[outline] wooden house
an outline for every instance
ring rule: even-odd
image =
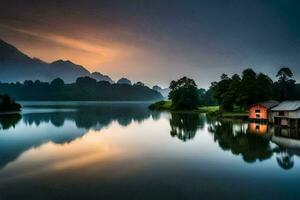
[[[300,101],[284,101],[275,107],[271,109],[271,116],[270,121],[274,123],[276,125],[291,127],[296,128],[300,127]]]
[[[255,104],[249,107],[249,119],[256,120],[265,120],[265,121],[269,120],[269,119],[271,115],[271,109],[279,104],[279,102],[277,101],[269,100],[271,101],[267,101]]]

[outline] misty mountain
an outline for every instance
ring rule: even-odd
[[[169,88],[165,88],[163,89],[160,87],[156,85],[152,87],[152,89],[160,93],[161,93],[161,94],[164,98],[168,98],[168,97],[170,90]]]
[[[0,78],[0,82],[22,82],[26,80],[36,80],[45,81],[49,82],[56,78],[61,78],[67,83],[75,82],[78,77],[90,76],[100,81],[101,80],[112,82],[111,78],[100,73],[96,72],[91,74],[89,71],[82,66],[69,61],[58,60],[51,63],[47,63],[39,59],[31,58],[22,52],[12,45],[0,40],[0,71],[1,69]]]
[[[90,77],[97,80],[98,81],[106,81],[112,84],[113,83],[115,82],[109,77],[109,76],[101,74],[100,72],[94,72],[92,73],[91,73]]]
[[[70,83],[75,81],[77,77],[90,76],[90,72],[83,67],[83,66],[75,64],[68,60],[66,61],[61,60],[57,60],[49,64],[50,68],[49,70],[53,75],[62,79],[66,82]]]

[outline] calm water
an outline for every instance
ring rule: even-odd
[[[293,130],[279,130],[264,125],[250,124],[246,122],[225,120],[221,121],[207,118],[203,115],[190,114],[150,112],[147,108],[147,104],[137,103],[69,103],[33,102],[25,104],[21,115],[0,115],[0,199],[131,199],[265,199],[300,199],[300,193],[300,144],[298,134]]]

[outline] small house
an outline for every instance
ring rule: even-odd
[[[300,101],[284,101],[275,107],[271,109],[272,111],[271,117],[271,121],[276,125],[291,127],[296,128],[300,127]]]
[[[249,119],[256,120],[269,120],[269,119],[271,116],[271,109],[279,104],[279,102],[278,101],[270,100],[268,101],[267,101],[255,104],[249,107]]]

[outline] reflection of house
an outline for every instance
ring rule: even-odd
[[[272,110],[271,115],[270,121],[277,125],[291,127],[296,127],[296,128],[300,127],[300,101],[284,101],[277,106],[271,109]]]
[[[268,120],[269,118],[271,113],[270,110],[271,109],[279,104],[279,102],[277,101],[269,100],[271,101],[267,101],[255,104],[251,106],[250,105],[249,112],[249,117],[250,119],[261,120]]]
[[[264,124],[257,123],[253,122],[250,122],[248,126],[249,126],[249,132],[255,134],[263,135],[267,133],[268,131],[268,125],[264,123]]]

